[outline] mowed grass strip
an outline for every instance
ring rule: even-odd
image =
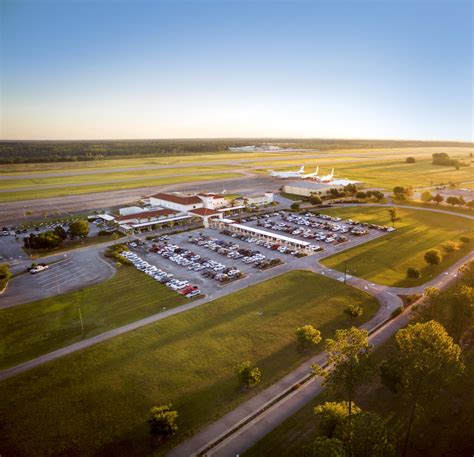
[[[23,178],[20,176],[16,179],[12,179],[0,180],[0,191],[4,191],[32,187],[36,187],[39,189],[44,186],[58,186],[71,184],[78,185],[97,184],[123,180],[122,181],[154,178],[171,177],[177,175],[190,175],[198,173],[204,173],[224,171],[229,170],[230,166],[218,165],[213,166],[202,166],[175,168],[155,169],[135,171],[129,171],[87,174],[80,174],[65,176],[42,177],[36,178]]]
[[[195,174],[187,176],[171,176],[164,178],[150,178],[131,181],[118,182],[105,184],[83,185],[76,187],[63,187],[42,189],[13,192],[4,192],[0,193],[0,202],[5,202],[64,196],[84,194],[91,193],[130,189],[151,186],[156,186],[201,181],[236,178],[243,175],[236,173],[219,173],[215,174]]]
[[[401,287],[411,287],[425,283],[441,273],[471,250],[474,242],[474,221],[458,216],[423,210],[398,208],[398,215],[401,219],[396,224],[396,231],[374,240],[327,258],[321,262],[326,266],[340,271],[344,271],[346,260],[349,274],[367,279],[382,284]],[[388,207],[373,207],[349,207],[323,211],[324,213],[339,216],[345,219],[352,219],[364,222],[387,225],[391,225],[388,211]],[[442,244],[449,240],[458,241],[461,235],[471,236],[471,243],[461,244],[461,250],[446,255],[442,250]],[[430,249],[438,249],[443,252],[443,260],[439,265],[429,266],[424,259],[424,253]],[[407,267],[415,267],[420,269],[422,276],[418,279],[412,279],[406,278]]]
[[[80,290],[0,310],[1,333],[0,340],[0,368],[5,368],[31,359],[43,354],[92,336],[162,311],[162,307],[171,308],[188,302],[188,299],[162,285],[145,274],[130,267],[121,267],[114,277],[100,284],[84,288]],[[82,331],[79,316],[79,306],[81,310],[84,326],[84,335]]]
[[[310,355],[298,352],[293,331],[299,326],[310,323],[321,329],[323,337],[332,336],[336,329],[348,325],[342,310],[349,304],[357,304],[363,307],[364,313],[358,324],[374,315],[379,305],[372,296],[336,281],[307,271],[293,271],[127,334],[2,382],[0,397],[0,414],[2,421],[0,452],[4,455],[26,456],[65,455],[112,455],[116,456],[145,455],[160,455],[210,421],[214,420],[295,368]],[[170,403],[179,411],[179,432],[171,441],[159,447],[151,441],[146,420],[150,406]],[[234,371],[236,364],[249,359],[262,368],[262,384],[250,391],[242,391],[237,383]]]

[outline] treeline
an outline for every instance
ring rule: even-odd
[[[269,143],[282,147],[325,150],[351,148],[427,147],[434,146],[445,146],[472,147],[474,143],[406,141],[378,140],[348,140],[326,139],[273,139],[269,138],[237,139],[222,139],[139,140],[69,141],[0,141],[0,163],[31,163],[84,161],[101,160],[111,158],[158,156],[177,156],[227,151],[229,147],[240,147],[248,145],[262,146]]]
[[[447,153],[435,153],[433,154],[432,155],[432,164],[434,165],[447,166],[453,166],[459,169],[459,167],[464,166],[469,166],[469,163],[465,163],[464,161],[460,161],[456,159],[451,159]]]

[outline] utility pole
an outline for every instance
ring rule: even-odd
[[[347,261],[345,261],[344,266],[345,264],[344,271],[344,284],[346,284],[347,274]]]

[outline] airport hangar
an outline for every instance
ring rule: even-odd
[[[341,190],[349,184],[352,184],[359,188],[363,187],[363,182],[344,179],[335,179],[326,183],[311,181],[295,181],[283,185],[282,190],[284,193],[308,197],[312,194],[325,193],[330,189],[336,189]]]

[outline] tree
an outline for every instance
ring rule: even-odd
[[[353,320],[359,317],[363,314],[363,310],[360,306],[356,305],[350,305],[344,309],[344,313],[349,317],[350,322],[350,326],[352,326],[353,322]]]
[[[406,159],[406,163],[415,163],[416,161],[415,157],[407,157]]]
[[[427,203],[433,200],[433,196],[429,191],[425,191],[420,195],[421,201],[422,201]]]
[[[314,413],[319,420],[318,423],[318,429],[321,434],[329,438],[333,437],[334,432],[336,428],[347,420],[349,413],[349,403],[344,401],[340,402],[327,402],[314,408]],[[361,411],[359,407],[354,404],[352,406],[352,414],[357,414]]]
[[[460,271],[462,274],[462,282],[471,287],[474,287],[474,261],[470,261],[461,267]]]
[[[446,204],[447,203],[453,206],[459,204],[459,199],[456,197],[452,196],[448,196],[446,200]]]
[[[425,253],[424,258],[425,262],[429,264],[430,265],[436,265],[442,262],[442,257],[439,250],[433,249],[429,250]]]
[[[406,276],[407,274],[407,278],[420,278],[421,276],[421,271],[417,268],[413,267],[409,267],[408,266]]]
[[[295,202],[291,204],[290,208],[295,211],[298,211],[300,208],[300,204],[297,202]]]
[[[259,368],[252,366],[251,361],[246,361],[237,366],[236,371],[238,377],[240,382],[244,387],[248,388],[252,387],[256,385],[260,382],[261,378],[261,372]]]
[[[363,199],[367,198],[367,194],[366,193],[362,191],[358,191],[355,195],[356,198],[359,199]]]
[[[325,349],[328,354],[328,365],[333,367],[330,371],[324,369],[318,365],[313,365],[313,370],[315,374],[321,376],[323,380],[322,384],[335,392],[341,393],[348,400],[348,416],[350,421],[352,410],[352,404],[356,388],[367,376],[370,368],[369,359],[371,348],[369,343],[367,330],[353,327],[349,329],[337,330],[334,339],[327,339],[325,345]]]
[[[148,421],[150,426],[150,432],[154,435],[166,438],[174,434],[178,429],[177,422],[178,413],[170,408],[173,406],[170,403],[169,405],[155,406],[150,409],[150,416]]]
[[[312,444],[305,446],[303,450],[303,457],[347,457],[344,444],[339,440],[334,438],[330,438],[323,436],[318,436]]]
[[[53,249],[59,246],[63,241],[58,235],[51,231],[47,231],[36,235],[34,233],[29,236],[24,238],[24,244],[25,248],[30,249]]]
[[[473,208],[474,210],[474,200],[472,200],[468,202],[467,201],[466,205],[468,208],[472,210]]]
[[[438,193],[433,197],[433,201],[434,201],[439,205],[440,203],[444,201],[444,197],[442,196]]]
[[[60,225],[57,225],[54,229],[53,231],[60,239],[64,241],[67,237],[67,233],[65,229]]]
[[[352,195],[356,193],[357,191],[357,186],[354,184],[346,184],[348,185],[344,186],[344,191],[350,195]]]
[[[68,232],[72,239],[76,237],[82,238],[86,238],[88,236],[89,230],[89,225],[88,221],[84,220],[79,220],[73,222],[69,224],[69,228]]]
[[[466,244],[470,243],[471,239],[468,236],[462,235],[459,239],[461,243]]]
[[[314,205],[318,205],[322,203],[322,199],[317,195],[315,194],[311,194],[309,198],[310,203]]]
[[[345,444],[347,455],[354,457],[363,457],[367,456],[374,457],[389,457],[394,455],[394,447],[390,435],[384,422],[381,417],[374,413],[369,411],[364,411],[355,415],[351,421],[346,421],[337,427],[335,433],[335,437]]]
[[[399,367],[401,391],[409,406],[409,415],[405,440],[402,455],[406,456],[411,430],[415,416],[416,409],[422,405],[428,410],[433,397],[437,395],[442,387],[448,385],[457,376],[461,374],[464,368],[462,360],[460,347],[455,344],[442,325],[435,321],[412,324],[396,333],[396,352],[394,356]]]
[[[390,218],[391,223],[393,228],[395,227],[395,222],[401,219],[397,215],[397,208],[393,207],[389,207],[388,210]]]
[[[458,205],[461,206],[465,205],[466,203],[465,199],[461,196],[459,196],[458,199]]]
[[[315,346],[320,343],[321,339],[321,332],[313,327],[312,325],[306,325],[301,327],[297,328],[295,332],[298,345],[300,349],[306,350],[311,348]]]

